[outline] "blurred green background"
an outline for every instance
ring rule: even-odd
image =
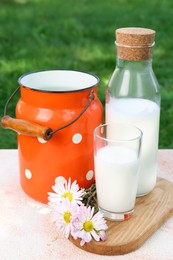
[[[2,117],[5,103],[8,98],[17,86],[18,77],[23,74],[32,71],[51,69],[67,69],[82,70],[97,74],[101,81],[99,88],[99,97],[104,105],[105,95],[105,89],[108,81],[115,67],[115,29],[128,26],[145,27],[153,29],[157,32],[154,52],[153,67],[157,78],[160,84],[162,101],[161,106],[160,138],[159,143],[159,148],[173,148],[172,128],[173,128],[173,45],[173,1],[169,0],[154,0],[150,1],[134,0],[91,0],[70,0],[66,1],[54,0],[0,0],[0,117]],[[0,127],[0,148],[17,148],[16,134],[9,130],[5,130]],[[16,103],[19,97],[19,93],[10,104],[8,111],[9,115],[14,116]]]

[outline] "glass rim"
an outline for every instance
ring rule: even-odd
[[[111,142],[129,142],[141,139],[142,140],[143,133],[141,129],[134,125],[128,124],[117,124],[117,126],[122,126],[128,128],[130,127],[131,129],[135,129],[137,130],[139,134],[135,137],[129,138],[116,138],[112,139],[100,136],[97,132],[97,130],[101,128],[101,127],[105,127],[104,128],[108,126],[112,125],[114,124],[108,123],[104,123],[106,124],[101,124],[94,129],[94,137],[96,137],[100,139],[101,140]]]

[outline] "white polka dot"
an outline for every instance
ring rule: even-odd
[[[40,143],[46,143],[47,141],[40,137],[37,138]]]
[[[31,179],[32,178],[32,174],[30,170],[28,169],[25,170],[25,175],[27,179]]]
[[[77,144],[81,142],[82,140],[82,135],[78,133],[74,135],[73,135],[72,139],[73,143]]]
[[[62,176],[60,176],[55,179],[55,183],[65,183],[66,181],[66,179]]]
[[[94,175],[94,171],[93,170],[89,170],[86,175],[86,179],[89,180],[91,180],[92,179]]]

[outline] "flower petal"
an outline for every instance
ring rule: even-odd
[[[97,234],[95,230],[94,230],[90,232],[92,233],[91,234],[96,241],[99,241],[100,240],[100,236]]]

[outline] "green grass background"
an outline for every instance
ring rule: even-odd
[[[27,72],[54,68],[59,69],[63,68],[67,69],[82,70],[97,74],[101,81],[99,88],[99,96],[103,104],[105,99],[105,89],[108,81],[115,67],[115,47],[114,43],[115,39],[114,33],[116,28],[132,26],[152,28],[157,32],[153,63],[153,67],[161,88],[161,113],[159,147],[162,148],[173,148],[173,70],[173,1],[169,0],[154,0],[150,1],[134,0],[71,0],[65,1],[61,0],[0,0],[0,117],[2,117],[5,103],[8,98],[17,86],[17,81],[19,76]],[[0,148],[17,148],[16,134],[9,130],[5,130],[0,127]],[[8,111],[9,115],[14,116],[15,106],[19,96],[18,94],[10,104]]]

